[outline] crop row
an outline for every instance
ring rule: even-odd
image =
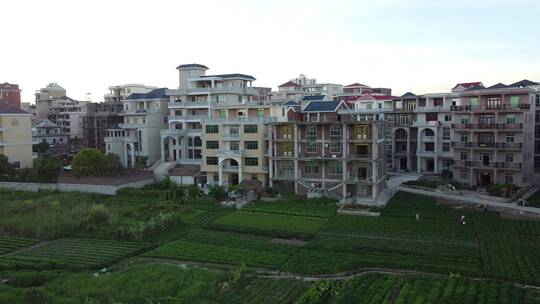
[[[382,213],[384,217],[398,217],[415,218],[417,212],[419,214],[421,219],[425,219],[449,221],[457,221],[463,212],[446,207],[448,206],[437,205],[435,198],[404,192],[398,192],[390,201]]]
[[[0,255],[3,254],[17,250],[22,248],[30,246],[36,243],[37,241],[31,239],[1,235],[0,236]]]
[[[240,290],[235,290],[232,293],[228,294],[226,299],[224,299],[223,303],[230,304],[255,304],[262,303],[291,304],[296,302],[300,295],[306,290],[310,283],[304,281],[293,279],[253,278],[248,284],[241,286]]]
[[[89,239],[61,239],[41,246],[32,248],[25,250],[13,255],[6,256],[6,261],[14,263],[20,262],[21,263],[31,262],[42,263],[48,263],[65,267],[81,268],[90,267],[96,267],[116,260],[139,251],[144,247],[144,244],[131,242],[124,242]]]
[[[271,202],[259,201],[242,209],[243,211],[258,212],[278,214],[314,217],[329,218],[335,214],[337,208],[335,203],[327,204],[317,204],[309,200],[305,200],[301,201],[281,201]]]
[[[232,213],[213,222],[217,229],[218,226],[226,229],[230,228],[235,231],[244,230],[247,232],[252,231],[281,231],[285,233],[303,233],[310,234],[318,232],[327,219],[284,215],[250,212],[243,212],[241,211]]]

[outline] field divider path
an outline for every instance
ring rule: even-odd
[[[48,245],[58,242],[62,238],[50,241],[40,241],[39,243],[26,247],[22,248],[12,252],[7,253],[3,255],[0,255],[0,257],[4,256],[8,256],[15,255],[27,250],[31,250],[37,248]]]
[[[385,236],[360,235],[356,234],[339,233],[325,232],[318,232],[317,236],[318,235],[339,236],[355,238],[359,238],[373,240],[394,240],[401,241],[405,240],[406,241],[426,243],[438,243],[450,245],[459,245],[463,246],[466,242],[461,241],[457,241],[449,242],[436,239],[428,239],[430,240],[424,239],[404,238]],[[480,247],[476,242],[470,242],[470,247]]]
[[[381,268],[361,268],[349,271],[334,273],[330,273],[315,275],[296,273],[283,272],[263,267],[246,267],[255,272],[259,277],[285,279],[289,278],[307,281],[340,280],[354,278],[373,273],[382,274],[411,275],[420,275],[429,276],[435,278],[448,278],[448,275],[444,274],[425,272],[412,270]],[[137,256],[137,260],[168,263],[175,265],[186,265],[224,269],[233,269],[239,266],[236,264],[230,264],[192,261],[169,258],[165,258],[145,257]],[[540,290],[540,286],[522,284],[511,281],[507,281],[512,283],[516,287],[524,289],[533,289]],[[460,276],[468,280],[479,281],[491,280],[495,278],[485,277]],[[506,281],[506,280],[497,279],[500,281]]]

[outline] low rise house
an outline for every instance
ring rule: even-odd
[[[8,157],[9,162],[13,164],[15,168],[19,168],[32,167],[32,142],[31,119],[31,114],[24,111],[19,108],[6,103],[0,102],[0,153]]]

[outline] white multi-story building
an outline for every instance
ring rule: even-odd
[[[40,119],[32,121],[32,143],[35,144],[46,143],[50,145],[64,144],[68,143],[68,134],[64,132],[57,124],[53,122],[48,119]]]
[[[299,76],[295,78],[290,80],[290,81],[295,83],[301,86],[312,85],[316,84],[317,82],[316,78],[309,78],[305,75],[304,74],[300,74]]]
[[[124,117],[124,122],[107,130],[107,136],[104,140],[106,145],[106,152],[118,154],[124,167],[132,167],[139,163],[147,166],[152,164],[159,160],[162,152],[160,145],[160,131],[167,128],[169,111],[167,105],[169,101],[169,97],[165,94],[167,88],[159,88],[146,93],[133,93],[123,100],[123,111],[119,114]]]
[[[133,93],[147,93],[153,90],[159,88],[154,86],[149,86],[142,84],[123,84],[125,85],[109,86],[109,93],[104,95],[104,102],[118,102],[122,101],[126,98]]]

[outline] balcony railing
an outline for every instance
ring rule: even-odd
[[[244,155],[245,154],[243,150],[218,150],[218,156],[225,157],[239,157]]]
[[[224,139],[239,139],[240,136],[239,133],[226,133],[223,135]]]
[[[516,148],[520,148],[522,147],[522,143],[493,143],[495,142],[489,143],[467,142],[452,142],[452,147],[473,148],[512,148],[510,149]]]
[[[227,165],[223,165],[223,171],[229,172],[233,171],[231,172],[238,172],[239,170],[239,166]]]
[[[498,169],[521,169],[523,164],[519,163],[495,162],[470,161],[457,160],[455,161],[454,162],[454,166],[476,167],[480,167]]]
[[[349,158],[354,159],[371,160],[372,156],[371,154],[356,154],[352,153],[348,155]]]
[[[529,110],[530,108],[530,104],[528,103],[520,103],[516,105],[507,104],[497,105],[481,105],[475,106],[467,105],[455,106],[451,106],[450,109],[452,111],[467,111],[490,110]]]
[[[452,124],[452,128],[457,129],[522,129],[524,125],[520,123],[514,124],[498,123],[496,124]]]
[[[431,142],[435,140],[435,136],[423,136],[421,137],[422,141],[431,141]]]

